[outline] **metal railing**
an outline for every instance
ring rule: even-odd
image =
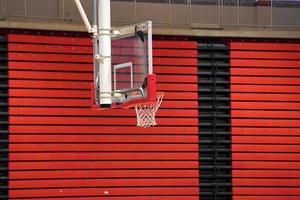
[[[217,28],[225,26],[247,26],[282,27],[293,27],[300,28],[300,1],[274,0],[114,0],[112,3],[112,21],[125,24],[135,23],[146,20],[152,20],[155,24],[169,26],[202,27],[215,27]],[[0,0],[0,16],[2,20],[8,19],[27,20],[47,20],[75,22],[82,22],[72,0]],[[90,16],[92,15],[92,0],[81,0]]]

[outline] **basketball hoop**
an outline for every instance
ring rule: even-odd
[[[157,98],[156,102],[152,103],[148,103],[150,102],[135,105],[135,109],[137,117],[137,126],[147,128],[151,126],[156,126],[157,124],[155,118],[156,113],[159,108],[161,104],[163,99],[164,93],[160,92],[158,93],[157,94]]]

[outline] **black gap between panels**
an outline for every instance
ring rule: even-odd
[[[0,199],[8,199],[8,72],[7,61],[8,57],[7,46],[7,41],[6,37],[2,36],[0,36],[0,125],[0,161]]]
[[[208,39],[202,39],[198,41],[198,81],[199,127],[199,174],[200,200],[231,200],[232,196],[231,171],[231,145],[230,122],[230,75],[229,52],[228,45],[219,41]]]

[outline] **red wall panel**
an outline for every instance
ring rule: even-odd
[[[233,200],[289,200],[300,199],[300,175],[299,171],[300,167],[300,142],[299,138],[300,132],[300,81],[300,44],[295,43],[261,42],[247,42],[234,41],[230,43],[231,51],[231,105],[232,109],[231,113],[232,133],[232,174],[233,196]]]
[[[186,41],[154,41],[154,71],[158,76],[158,90],[166,92],[165,98],[157,114],[158,126],[146,129],[136,127],[135,110],[116,109],[100,111],[90,109],[90,84],[92,80],[92,44],[90,38],[12,34],[8,36],[9,46],[9,128],[10,135],[9,197],[13,199],[47,199],[51,198],[60,199],[160,199],[184,199],[189,200],[198,199],[199,189],[198,137],[197,54],[197,43]]]

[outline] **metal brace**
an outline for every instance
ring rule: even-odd
[[[136,31],[139,31],[144,32],[148,30],[148,24],[146,23],[144,24],[142,24],[136,25]]]

